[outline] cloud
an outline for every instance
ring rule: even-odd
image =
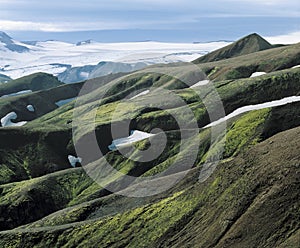
[[[82,22],[78,23],[70,22],[61,22],[57,23],[43,22],[20,21],[19,21],[0,20],[0,30],[9,31],[32,31],[55,32],[77,31],[86,30],[102,30],[118,28],[122,28],[126,27],[126,23],[120,23],[98,22]]]
[[[300,31],[296,32],[294,32],[287,34],[276,36],[266,37],[264,38],[272,44],[290,44],[299,43],[300,41]]]
[[[0,20],[0,30],[7,31],[31,31],[54,32],[63,32],[84,31],[105,30],[124,29],[141,28],[145,28],[150,27],[154,25],[158,25],[162,26],[164,25],[168,26],[171,24],[176,25],[176,23],[180,23],[184,21],[179,18],[160,20],[131,20],[123,21],[125,20],[111,21],[79,22],[42,22],[22,21]],[[188,22],[193,22],[194,20],[192,19]]]

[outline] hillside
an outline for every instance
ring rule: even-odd
[[[293,138],[300,135],[298,128],[280,134],[253,147],[246,153],[230,161],[221,163],[211,178],[203,184],[197,183],[198,169],[192,170],[186,180],[175,188],[160,196],[152,199],[146,198],[134,207],[135,201],[121,197],[105,197],[97,203],[93,202],[70,208],[51,216],[46,220],[30,227],[17,230],[0,233],[0,243],[2,247],[16,247],[22,244],[26,247],[49,245],[53,247],[70,247],[74,246],[87,247],[137,247],[201,247],[296,247],[299,243],[299,226],[294,220],[298,218],[299,198],[299,143]],[[121,209],[111,216],[99,217],[104,214],[106,209],[117,205]],[[81,220],[87,217],[88,221],[76,222],[72,225],[60,225],[72,220],[77,221],[76,216]]]
[[[274,48],[245,55],[218,61],[205,63],[198,63],[198,61],[195,62],[208,76],[209,79],[215,81],[228,80],[232,80],[242,78],[249,78],[254,73],[259,72],[268,73],[280,70],[287,69],[292,69],[293,67],[297,67],[300,63],[300,43],[296,44]]]
[[[260,36],[258,34],[254,33],[247,36],[225,47],[219,49],[201,57],[194,61],[196,63],[204,63],[217,61],[236,57],[238,56],[250,54],[256,52],[273,48],[273,46],[268,42]]]
[[[38,73],[27,76],[14,80],[11,81],[7,84],[0,84],[0,96],[6,95],[15,94],[22,91],[37,91],[45,89],[47,89],[58,86],[64,84],[61,82],[55,77],[49,74],[41,73]]]
[[[122,73],[98,78],[74,84],[60,84],[23,95],[5,97],[0,100],[0,113],[14,111],[19,115],[15,121],[28,121],[25,125],[18,127],[0,127],[0,247],[169,247],[256,247],[299,247],[300,189],[299,185],[300,161],[299,151],[300,121],[300,68],[296,67],[300,62],[299,44],[258,51],[251,39],[242,46],[249,49],[249,53],[218,61],[194,64],[182,63],[154,65],[132,73]],[[27,115],[31,111],[24,110],[29,103],[37,110]],[[265,75],[251,77],[252,73],[266,71]],[[14,80],[4,85],[16,84]]]
[[[1,74],[0,75],[0,83],[5,83],[11,80],[11,78],[5,75]]]

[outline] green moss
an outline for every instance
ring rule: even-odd
[[[247,148],[256,144],[260,141],[264,123],[265,123],[266,119],[269,115],[270,109],[267,108],[262,110],[252,111],[243,116],[233,123],[229,129],[226,135],[226,141],[224,157],[227,158],[238,154],[243,149]]]
[[[16,176],[15,172],[9,168],[9,167],[4,164],[0,164],[0,184],[5,184],[11,182]]]

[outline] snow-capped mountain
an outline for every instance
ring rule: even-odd
[[[101,43],[89,40],[75,44],[52,40],[48,41],[20,42],[14,40],[6,34],[2,32],[0,34],[0,73],[10,77],[14,79],[34,73],[39,72],[44,72],[52,74],[61,78],[72,78],[72,82],[82,80],[88,78],[105,74],[130,71],[141,68],[141,64],[142,66],[160,63],[166,63],[186,61],[191,61],[205,54],[210,51],[223,47],[229,42],[216,42],[191,44],[177,43],[163,43],[150,41],[144,42],[118,43]],[[84,77],[74,78],[74,73]],[[105,66],[100,66],[101,62],[105,62]],[[97,73],[92,70],[97,69]],[[124,62],[124,65],[119,64]]]
[[[68,83],[78,82],[81,81],[111,74],[122,72],[130,72],[144,68],[148,65],[148,64],[140,62],[136,63],[132,63],[110,62],[105,62],[103,61],[96,65],[88,65],[80,67],[73,67],[69,68],[65,71],[62,73],[58,75],[58,79],[63,82]]]
[[[4,50],[5,51],[6,49],[13,52],[24,53],[22,52],[27,52],[30,50],[25,46],[24,46],[19,42],[15,41],[9,36],[5,33],[0,31],[0,50]]]

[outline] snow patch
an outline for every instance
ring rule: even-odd
[[[261,76],[267,74],[266,72],[257,72],[253,73],[250,77],[251,78]]]
[[[76,97],[72,98],[61,100],[55,103],[58,107],[60,107],[76,99]]]
[[[15,112],[11,112],[9,113],[5,116],[2,118],[1,119],[1,123],[2,127],[7,127],[18,126],[22,126],[26,124],[27,122],[25,121],[14,123],[10,120],[14,120],[17,119],[17,114]]]
[[[297,66],[293,66],[292,69],[299,68],[300,68],[300,65],[295,65]]]
[[[203,128],[205,128],[215,126],[228,120],[239,115],[250,111],[259,110],[267,108],[277,107],[278,106],[282,106],[291,103],[300,101],[300,96],[293,96],[291,97],[287,97],[280,100],[272,101],[260,104],[244,106],[244,107],[239,108],[228,115],[214,122],[213,122]]]
[[[82,162],[82,158],[73,156],[72,155],[68,155],[68,159],[71,166],[75,168],[76,167],[76,163],[81,163]]]
[[[149,138],[155,134],[152,134],[136,130],[132,130],[134,131],[131,131],[131,135],[128,137],[118,139],[114,140],[110,146],[107,147],[112,151],[117,150],[119,147],[137,142],[145,139]]]
[[[26,107],[28,111],[33,112],[35,112],[35,110],[33,106],[34,105],[27,105],[27,107]]]
[[[204,80],[200,81],[197,83],[189,87],[191,88],[195,88],[195,87],[207,85],[210,81],[208,80]]]
[[[80,72],[80,77],[86,79],[90,78],[89,77],[89,73],[87,72]]]
[[[146,95],[151,91],[149,90],[145,90],[147,91],[144,91],[129,99],[131,100],[137,98],[141,96]]]
[[[22,91],[21,91],[5,95],[1,96],[1,98],[5,98],[13,96],[19,96],[20,95],[32,93],[32,90],[24,90]]]

